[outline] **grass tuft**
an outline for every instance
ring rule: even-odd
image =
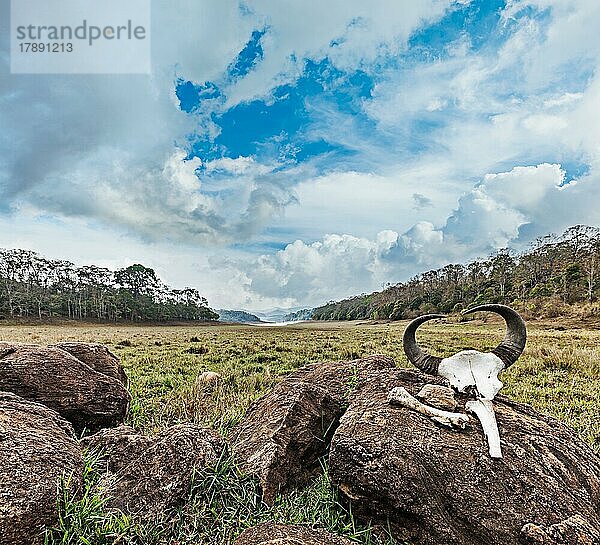
[[[368,545],[398,545],[383,528],[376,536],[371,527],[358,524],[351,512],[343,506],[324,466],[323,473],[307,487],[277,498],[273,506],[268,506],[262,501],[258,483],[251,477],[241,472],[233,458],[228,456],[219,460],[215,467],[202,469],[194,477],[188,499],[180,509],[152,520],[138,520],[107,508],[107,500],[97,486],[99,476],[96,459],[87,457],[86,461],[83,493],[79,496],[65,480],[60,484],[59,524],[45,534],[44,545],[114,545],[118,544],[139,545],[230,545],[243,530],[267,521],[305,525],[311,527],[327,529],[333,533],[345,536],[359,544]]]

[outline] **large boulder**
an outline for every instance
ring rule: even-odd
[[[233,436],[233,448],[243,470],[257,477],[263,492],[263,500],[269,504],[273,502],[277,493],[305,483],[319,469],[319,458],[323,456],[339,418],[343,411],[342,405],[332,398],[323,388],[302,383],[293,384],[284,381],[258,403],[251,406],[245,419],[235,428]]]
[[[44,529],[58,523],[58,486],[61,478],[68,480],[70,488],[74,494],[81,488],[84,465],[82,452],[70,424],[53,411],[40,404],[28,401],[12,393],[0,392],[0,545],[30,545],[43,541]]]
[[[144,451],[154,444],[156,437],[141,434],[132,427],[126,425],[122,425],[117,427],[104,429],[93,435],[85,437],[81,440],[81,445],[92,454],[95,461],[95,467],[105,477],[119,473],[135,460],[137,460]]]
[[[264,502],[272,503],[277,493],[303,484],[320,469],[319,459],[325,454],[328,444],[351,395],[363,382],[368,374],[374,370],[393,367],[394,361],[384,356],[374,356],[357,360],[314,364],[304,367],[290,374],[270,393],[253,403],[244,418],[234,429],[232,435],[232,445],[237,457],[245,471],[258,477],[263,491]]]
[[[127,377],[118,357],[112,352],[105,345],[93,343],[73,342],[63,342],[52,345],[69,353],[96,371],[118,380],[124,385],[127,386]]]
[[[353,545],[350,541],[325,531],[312,529],[304,526],[296,525],[290,525],[271,523],[264,523],[246,530],[235,540],[234,545]]]
[[[84,439],[83,443],[89,451],[98,454],[102,473],[98,487],[108,499],[107,506],[134,515],[150,518],[176,508],[184,503],[189,493],[194,473],[204,468],[214,466],[227,449],[225,441],[212,430],[193,424],[180,424],[167,429],[155,436],[143,436],[126,426],[105,430]]]
[[[113,363],[99,363],[102,358],[101,352],[79,347],[69,347],[73,353],[77,353],[102,371],[97,370],[71,353],[56,346],[46,346],[10,343],[0,343],[0,390],[12,392],[26,399],[41,403],[56,411],[73,425],[77,433],[87,429],[93,431],[106,427],[114,426],[123,422],[128,408],[130,397]]]
[[[529,523],[550,526],[577,515],[593,527],[600,527],[600,459],[574,432],[552,418],[539,414],[530,407],[499,396],[494,403],[501,436],[504,458],[490,459],[486,441],[478,421],[472,418],[470,427],[463,431],[450,430],[409,409],[390,405],[387,400],[389,389],[401,385],[415,396],[427,382],[441,382],[417,371],[399,369],[376,372],[368,384],[355,394],[332,440],[329,461],[331,478],[346,498],[351,500],[356,514],[375,523],[390,523],[397,538],[421,545],[455,544],[462,545],[515,545],[523,539],[522,528]],[[465,397],[460,395],[458,411],[464,412]]]
[[[308,364],[287,375],[284,380],[287,383],[303,383],[318,386],[326,390],[329,395],[342,405],[346,405],[352,394],[360,389],[362,385],[369,381],[374,372],[385,369],[395,369],[395,360],[388,356],[377,354],[353,360],[335,361]]]

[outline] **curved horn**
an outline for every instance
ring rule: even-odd
[[[504,362],[506,368],[513,364],[519,357],[525,348],[527,336],[526,325],[521,316],[514,310],[508,306],[497,304],[485,304],[463,311],[463,315],[481,311],[489,311],[499,314],[505,320],[507,331],[503,340],[492,352]]]
[[[443,358],[430,355],[419,346],[416,341],[416,330],[422,324],[427,321],[438,318],[446,318],[441,314],[430,314],[421,316],[411,321],[404,331],[403,338],[403,343],[404,351],[409,361],[423,372],[434,375],[437,375],[439,365]]]

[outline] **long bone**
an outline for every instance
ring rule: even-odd
[[[468,401],[465,405],[465,409],[469,412],[475,414],[480,421],[485,435],[487,439],[490,457],[495,458],[502,458],[499,430],[495,416],[493,404],[491,400],[480,398],[480,399]]]
[[[407,326],[403,337],[404,349],[409,361],[424,372],[446,378],[455,390],[472,395],[479,403],[471,404],[470,408],[480,420],[486,436],[491,457],[501,457],[498,427],[491,402],[503,385],[498,378],[499,373],[514,363],[524,350],[527,335],[525,323],[518,313],[507,306],[496,304],[477,306],[464,312],[464,315],[480,311],[490,311],[501,315],[506,322],[507,330],[503,341],[490,352],[484,353],[474,350],[462,351],[447,358],[441,358],[429,354],[416,343],[416,330],[425,321],[446,317],[440,314],[424,315],[414,320]]]
[[[411,395],[404,387],[395,387],[388,393],[388,402],[392,404],[406,407],[431,418],[442,425],[464,429],[470,418],[466,414],[456,413],[441,410],[424,404]]]

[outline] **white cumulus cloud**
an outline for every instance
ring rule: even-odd
[[[255,305],[262,295],[270,300],[285,301],[291,305],[313,305],[367,291],[380,289],[383,283],[400,281],[420,272],[447,264],[485,256],[494,251],[509,246],[522,247],[532,239],[553,229],[561,230],[579,222],[600,224],[600,211],[594,203],[600,202],[600,186],[591,184],[587,178],[564,186],[564,172],[558,164],[543,164],[516,168],[506,172],[491,173],[461,197],[457,207],[438,228],[430,222],[420,221],[402,233],[391,230],[380,231],[374,238],[357,237],[346,234],[330,234],[311,244],[298,240],[273,254],[242,260],[236,265],[246,272],[248,290],[255,294]]]

